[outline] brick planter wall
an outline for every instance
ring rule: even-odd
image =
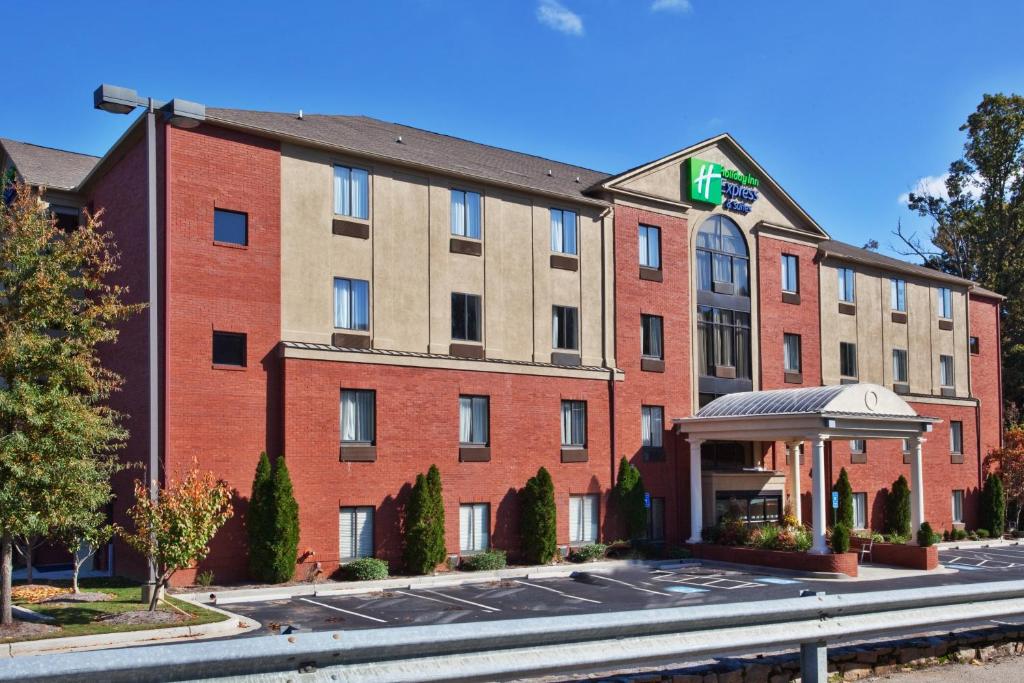
[[[802,571],[840,573],[855,577],[858,573],[858,554],[851,552],[847,553],[818,555],[801,552],[789,551],[764,550],[744,547],[722,546],[710,544],[693,544],[690,548],[695,558],[725,562],[730,562]]]
[[[922,547],[914,545],[893,544],[876,542],[873,547],[871,561],[873,563],[903,567],[921,570],[931,570],[938,568],[938,550],[937,546]],[[867,542],[857,538],[851,538],[851,548],[859,553],[861,547]]]

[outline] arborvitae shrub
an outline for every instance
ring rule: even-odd
[[[298,506],[294,496],[292,485],[284,456],[279,456],[274,463],[271,486],[272,506],[272,537],[271,541],[272,553],[271,581],[277,583],[289,581],[293,578],[298,554],[299,532]]]
[[[248,509],[245,518],[248,536],[249,564],[250,575],[255,581],[268,582],[272,580],[272,559],[273,553],[271,539],[272,518],[271,509],[272,496],[271,492],[272,470],[267,453],[262,452],[255,473]]]
[[[622,518],[625,523],[627,533],[630,539],[637,539],[645,536],[647,523],[647,510],[644,504],[645,488],[639,470],[623,456],[620,461],[617,479],[613,492],[617,507]]]
[[[551,562],[557,552],[557,522],[553,483],[550,475],[545,468],[541,467],[536,475],[528,480],[521,494],[521,535],[524,558],[528,563],[547,564]]]
[[[839,495],[839,501],[838,514],[836,523],[845,525],[848,529],[852,529],[854,525],[853,492],[847,473],[844,466],[841,470],[836,484],[834,489]]]
[[[911,531],[910,524],[911,510],[909,485],[905,477],[901,475],[893,484],[886,500],[885,527],[888,533],[910,538]]]

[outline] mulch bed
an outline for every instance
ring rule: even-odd
[[[58,631],[61,631],[61,627],[46,624],[27,622],[16,620],[14,624],[9,626],[0,625],[0,640],[8,639],[21,640]]]
[[[166,624],[172,624],[184,620],[184,616],[175,612],[161,611],[138,610],[136,611],[128,611],[110,615],[97,620],[105,624],[118,625]]]
[[[49,605],[71,603],[85,603],[109,601],[117,597],[112,594],[100,592],[81,592],[77,594],[71,593],[66,593],[43,599],[38,603]]]

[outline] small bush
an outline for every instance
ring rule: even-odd
[[[344,579],[354,581],[362,581],[379,580],[388,578],[389,574],[388,564],[384,561],[376,558],[360,558],[342,566],[341,570],[341,574]]]
[[[993,538],[1000,538],[1004,532],[1006,524],[1006,498],[1004,489],[1001,479],[994,473],[990,473],[986,479],[982,490],[980,510],[981,514],[981,521],[985,526],[985,528]]]
[[[911,513],[910,488],[905,476],[901,475],[893,484],[886,498],[885,523],[886,531],[891,534],[909,537],[911,532],[910,523]]]
[[[983,528],[975,529],[975,535],[980,539],[987,539],[991,536],[989,530]]]
[[[893,544],[902,545],[908,543],[910,539],[909,535],[894,533],[883,535],[883,542]]]
[[[662,556],[666,559],[688,559],[692,557],[692,552],[687,548],[675,545],[669,545],[663,549]]]
[[[206,587],[213,585],[215,577],[212,570],[205,570],[197,574],[195,581],[196,585]]]
[[[833,553],[839,554],[848,552],[850,548],[850,530],[846,525],[841,523],[835,526],[832,531],[831,542]]]
[[[503,569],[507,563],[506,554],[504,550],[491,550],[464,557],[460,562],[459,569],[466,571],[483,571]]]
[[[789,527],[766,524],[751,530],[748,536],[747,544],[754,548],[770,550],[799,551],[806,551],[812,546],[812,540],[810,532],[803,527]]]
[[[576,563],[581,563],[599,560],[604,558],[607,550],[607,546],[600,543],[591,543],[571,550],[569,556],[569,560]]]
[[[557,532],[556,507],[553,482],[549,472],[542,466],[536,475],[528,480],[520,495],[522,501],[520,526],[524,557],[527,562],[533,564],[547,564],[551,562],[558,551],[556,539]]]
[[[934,544],[936,534],[934,534],[929,522],[924,521],[917,533],[917,542],[920,547],[928,547]]]

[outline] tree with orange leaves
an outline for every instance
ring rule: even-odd
[[[1024,425],[1019,424],[1011,427],[1004,432],[1003,447],[989,452],[984,461],[986,471],[994,472],[1002,482],[1007,502],[1012,501],[1016,503],[1016,514],[1014,528],[1019,528],[1021,512],[1024,507]]]

